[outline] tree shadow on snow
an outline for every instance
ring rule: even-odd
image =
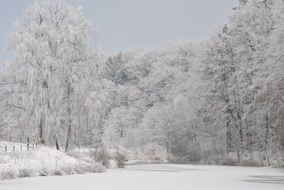
[[[274,176],[264,175],[261,175],[257,176],[248,176],[252,178],[253,179],[244,180],[247,182],[260,183],[275,184],[284,184],[284,175],[282,176]]]
[[[129,166],[125,169],[132,171],[143,171],[160,172],[176,172],[193,171],[197,171],[202,169],[184,168],[174,167],[163,165],[156,164],[154,165],[145,165],[142,167],[138,167],[143,165],[144,164],[139,164],[137,165],[127,165]]]

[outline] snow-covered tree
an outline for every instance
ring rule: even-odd
[[[63,1],[59,0],[44,0],[42,1],[37,1],[26,10],[21,20],[17,23],[14,31],[12,34],[12,48],[16,51],[15,71],[14,75],[16,80],[21,82],[25,85],[21,94],[15,92],[15,96],[21,99],[23,106],[26,110],[25,120],[27,127],[33,126],[37,126],[32,134],[38,137],[43,143],[47,141],[51,142],[61,134],[60,142],[68,149],[71,137],[72,127],[74,120],[73,116],[78,108],[78,102],[81,97],[76,97],[78,90],[82,90],[83,80],[84,75],[90,68],[88,62],[96,60],[90,60],[92,57],[87,45],[91,35],[91,28],[89,23],[84,17],[80,9],[69,6]],[[20,90],[16,86],[15,91]]]

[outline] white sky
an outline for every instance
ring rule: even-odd
[[[121,50],[126,50],[136,48],[157,48],[169,43],[185,39],[194,41],[202,39],[206,37],[219,26],[227,21],[229,16],[233,12],[232,8],[236,5],[238,0],[66,0],[67,3],[76,6],[81,5],[86,16],[89,20],[92,20],[98,32],[96,38],[96,45],[106,53],[116,53]],[[6,60],[10,58],[12,53],[7,53],[6,49],[8,45],[8,34],[11,29],[12,23],[22,14],[22,10],[34,1],[32,0],[0,0],[0,61]]]

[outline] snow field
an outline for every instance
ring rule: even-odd
[[[37,190],[76,190],[80,189],[87,190],[92,190],[96,189],[101,190],[192,190],[275,190],[283,190],[284,184],[284,175],[283,170],[270,168],[257,168],[217,166],[201,166],[165,164],[142,165],[130,165],[123,169],[112,169],[102,173],[56,177],[41,177],[20,179],[8,181],[0,182],[0,189],[11,190],[28,190],[37,187]]]

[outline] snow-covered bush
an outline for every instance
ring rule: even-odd
[[[224,160],[223,161],[221,164],[223,165],[230,166],[234,166],[238,164],[236,159],[231,158],[227,158]]]
[[[90,155],[90,149],[73,149],[75,150],[70,150],[67,152],[67,156],[68,155],[78,160],[80,160],[86,162],[92,162],[93,160]]]
[[[109,165],[110,156],[105,147],[102,147],[96,150],[90,151],[90,155],[93,159],[94,158],[95,161],[99,163],[102,163],[102,165],[108,167]]]
[[[260,163],[254,160],[242,160],[240,164],[241,166],[250,167],[258,167],[262,166]]]
[[[6,166],[8,167],[3,167],[1,168],[0,166],[0,180],[5,180],[17,178],[18,175],[19,177],[19,173],[18,169],[15,168],[10,166]]]
[[[111,168],[124,168],[126,162],[129,158],[128,153],[132,151],[130,151],[125,149],[120,149],[116,148],[114,149],[107,149],[107,153],[109,157],[107,158],[109,159],[108,163],[108,167]],[[130,160],[133,160],[131,157]]]
[[[120,168],[124,168],[126,160],[126,155],[121,152],[117,151],[114,156],[114,159],[117,163],[117,167]]]
[[[126,160],[128,160],[130,162],[135,162],[154,163],[154,162],[161,163],[166,162],[168,158],[168,155],[165,149],[161,146],[155,143],[150,144],[145,145],[140,149],[141,148],[125,149],[121,148],[120,147],[119,152],[123,152],[124,155],[126,155]],[[117,150],[113,150],[112,157],[114,156]]]
[[[149,144],[145,146],[144,145],[143,151],[144,157],[146,160],[155,161],[162,161],[166,159],[167,159],[167,155],[165,149],[161,146],[157,144]]]
[[[101,148],[97,150],[93,149],[78,149],[72,150],[67,152],[68,155],[77,159],[91,164],[94,163],[99,163],[103,165],[104,166],[108,167],[108,163],[109,163],[110,156],[106,149],[105,148]]]
[[[19,176],[17,176],[21,178],[25,177],[29,177],[36,176],[36,171],[34,169],[27,167],[22,167],[24,168],[19,168],[18,172],[19,170]]]
[[[1,180],[17,178],[26,177],[38,176],[59,175],[69,175],[79,173],[86,173],[103,172],[104,168],[101,164],[84,157],[85,156],[79,157],[73,157],[62,152],[50,148],[42,147],[34,151],[27,151],[11,153],[8,155],[10,160],[9,162],[4,164],[0,164],[0,178]]]

